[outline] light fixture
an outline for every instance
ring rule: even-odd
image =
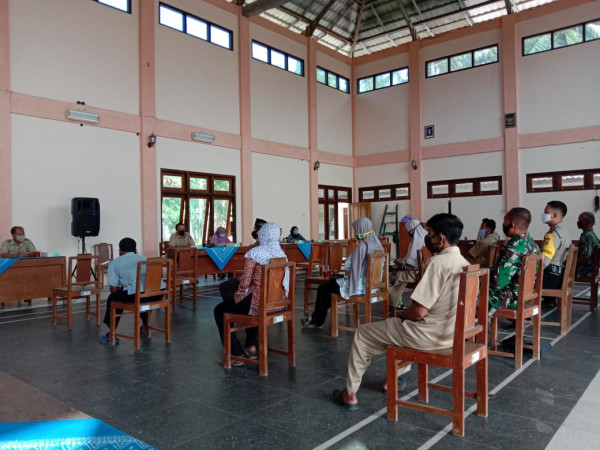
[[[317,161],[315,162],[313,167],[316,172],[320,167],[320,163],[321,162]]]
[[[152,148],[156,143],[156,136],[153,132],[149,137],[148,142],[148,148]]]
[[[77,109],[67,109],[66,113],[66,117],[71,120],[82,122],[94,123],[98,123],[100,117],[98,113],[94,113]]]
[[[193,132],[192,135],[192,139],[198,141],[213,143],[215,139],[214,135],[201,132]]]
[[[412,160],[411,163],[412,168],[416,170],[417,170],[417,164],[415,160]]]

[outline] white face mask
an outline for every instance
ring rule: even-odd
[[[546,224],[548,222],[552,220],[552,214],[548,214],[544,212],[543,211],[541,217],[542,223]]]
[[[17,241],[21,243],[23,243],[25,240],[25,235],[17,235],[16,238]]]

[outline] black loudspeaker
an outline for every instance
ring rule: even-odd
[[[100,228],[100,209],[99,200],[96,198],[89,198],[78,197],[72,198],[71,205],[71,212],[72,216],[71,231],[72,236],[79,237],[98,236]]]

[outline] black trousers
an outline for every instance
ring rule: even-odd
[[[127,291],[122,290],[116,292],[110,293],[107,299],[106,309],[103,322],[110,328],[110,307],[112,301],[119,302],[125,302],[134,303],[135,299],[135,294],[129,295]],[[140,313],[140,316],[144,325],[148,325],[148,312]],[[120,316],[116,316],[115,329],[117,328],[120,320]],[[149,297],[142,300],[149,301],[154,299],[157,297]],[[117,309],[116,312],[118,314],[122,313],[123,309]]]
[[[248,314],[251,306],[252,295],[250,294],[238,303],[235,302],[234,295],[239,286],[239,278],[233,278],[223,282],[219,286],[220,293],[224,301],[214,308],[214,316],[221,340],[223,343],[224,329],[224,313]],[[231,351],[233,356],[240,356],[244,354],[244,349],[239,341],[235,332],[231,332]],[[254,345],[258,347],[258,328],[254,327],[246,329],[246,347]]]
[[[542,289],[559,289],[562,287],[563,279],[563,274],[558,275],[547,270],[544,270],[543,277],[543,282]],[[554,301],[556,297],[543,297],[544,300]]]
[[[311,322],[320,327],[325,321],[328,311],[331,306],[331,298],[333,294],[340,295],[340,288],[335,279],[330,279],[328,283],[323,284],[318,288],[315,309],[312,314]]]

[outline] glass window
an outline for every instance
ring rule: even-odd
[[[409,195],[409,188],[407,187],[399,187],[401,188],[396,188],[395,192],[396,196],[396,198],[401,198],[408,197]]]
[[[325,193],[323,188],[319,188],[318,191],[318,197],[321,198],[325,198]]]
[[[600,173],[594,173],[593,176],[592,182],[594,186],[600,186]]]
[[[441,185],[433,185],[432,188],[432,195],[436,196],[439,195],[448,195],[449,193],[449,186],[448,184],[445,184]]]
[[[159,23],[166,26],[170,27],[179,31],[183,31],[183,21],[184,15],[180,12],[167,7],[164,5],[160,5],[159,12]]]
[[[571,27],[566,29],[555,31],[553,34],[553,48],[558,48],[575,44],[583,42],[583,28],[582,24],[577,26]]]
[[[431,77],[443,74],[448,72],[448,59],[444,58],[436,61],[431,61],[427,63],[427,77]]]
[[[333,189],[328,189],[327,192],[327,197],[330,199],[335,199],[335,190]]]
[[[210,42],[219,46],[230,49],[232,48],[231,41],[231,33],[215,25],[210,25]]]
[[[197,190],[206,191],[208,188],[208,180],[205,178],[190,177],[190,189],[193,190]]]
[[[338,77],[339,85],[339,90],[343,91],[344,92],[349,92],[349,80],[343,77]]]
[[[271,65],[284,69],[285,69],[285,55],[277,50],[272,49],[270,51],[270,55],[271,59],[270,61]]]
[[[204,40],[208,40],[208,27],[206,22],[197,19],[187,15],[186,20],[186,33]]]
[[[176,229],[176,224],[183,221],[184,213],[184,200],[182,196],[163,196],[161,204],[162,232],[163,241],[168,241],[171,235],[175,233]]]
[[[252,42],[252,57],[261,61],[268,63],[268,49],[267,47],[255,42]]]
[[[200,244],[205,241],[204,236],[206,236],[206,220],[208,213],[208,204],[209,200],[206,198],[190,198],[190,234],[196,243]]]
[[[365,200],[371,200],[375,198],[375,191],[373,190],[366,190],[362,191],[362,199]]]
[[[375,89],[378,89],[388,87],[391,85],[391,77],[389,71],[388,73],[382,74],[375,76]]]
[[[226,192],[230,192],[231,188],[230,184],[230,180],[215,179],[214,182],[214,190],[217,191]]]
[[[497,45],[492,47],[478,50],[474,51],[474,61],[473,65],[478,66],[493,63],[498,61],[498,49]]]
[[[404,68],[402,69],[396,70],[392,72],[392,85],[396,85],[406,83],[408,82],[408,68]]]
[[[457,55],[450,58],[450,71],[456,71],[461,70],[472,67],[472,55],[470,52],[461,55]]]
[[[177,189],[182,189],[183,187],[183,177],[179,175],[163,175],[162,180],[162,185],[164,188]]]
[[[359,80],[359,93],[361,93],[373,90],[373,77],[368,77]]]
[[[317,82],[321,83],[326,84],[326,71],[323,69],[317,67],[317,78],[316,76]]]
[[[343,190],[338,190],[338,200],[348,200],[348,192]]]
[[[583,188],[585,183],[584,176],[583,174],[574,174],[570,175],[561,175],[561,184],[562,188],[566,189]]]
[[[387,199],[391,198],[391,189],[387,188],[385,189],[379,189],[378,193],[378,197],[381,199]]]
[[[287,57],[288,63],[288,71],[289,71],[298,75],[302,75],[303,73],[303,65],[302,61],[301,61],[296,58],[289,56]]]
[[[551,33],[546,33],[546,34],[525,38],[523,42],[524,48],[524,55],[528,55],[537,53],[549,50],[551,50],[552,46]]]
[[[130,3],[129,5],[130,0],[98,0],[98,2],[107,5],[125,12],[130,12]]]
[[[532,186],[533,190],[546,189],[552,189],[553,185],[553,178],[550,176],[542,176],[538,177],[533,177],[532,180]]]
[[[337,88],[337,77],[336,75],[332,73],[328,73],[328,84],[330,87]]]
[[[473,193],[473,185],[472,181],[467,183],[459,183],[455,184],[455,193],[458,194],[462,194]]]
[[[499,190],[499,181],[497,180],[494,180],[490,181],[482,181],[480,184],[480,192],[497,191]]]
[[[585,40],[588,41],[594,40],[596,39],[600,39],[600,20],[597,21],[588,23],[585,26]]]

